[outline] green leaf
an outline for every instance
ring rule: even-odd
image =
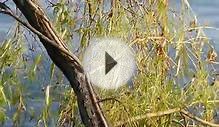
[[[81,46],[82,48],[86,47],[87,41],[87,30],[84,30],[81,38]]]
[[[31,80],[34,80],[36,74],[37,68],[40,63],[42,59],[42,54],[40,54],[35,58],[34,63],[34,65],[33,63],[31,70],[30,68],[29,77]]]
[[[55,68],[55,64],[53,63],[51,63],[50,68],[50,79],[51,81],[54,75]]]
[[[4,110],[1,108],[0,109],[0,122],[3,123],[6,121],[7,117]]]

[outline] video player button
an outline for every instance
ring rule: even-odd
[[[105,74],[107,74],[117,63],[106,51],[105,54]]]
[[[83,67],[87,76],[90,80],[92,84],[105,89],[116,89],[121,86],[126,84],[134,75],[136,68],[136,64],[133,50],[125,43],[121,40],[120,39],[106,38],[103,38],[99,39],[95,39],[91,40],[88,47],[87,47],[83,56],[83,62],[82,60]]]

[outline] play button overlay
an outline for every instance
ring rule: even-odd
[[[89,79],[92,83],[92,84],[105,89],[116,89],[121,86],[127,84],[128,81],[131,81],[131,79],[134,75],[136,70],[136,65],[134,53],[131,47],[125,43],[120,39],[106,38],[98,38],[90,41],[89,45],[84,52],[82,64],[86,74]]]
[[[106,51],[105,54],[105,74],[107,74],[117,63]]]

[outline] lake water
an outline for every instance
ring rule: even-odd
[[[219,28],[219,0],[189,0],[190,4],[197,16],[198,20],[200,24],[203,24],[217,28]],[[40,84],[36,82],[28,89],[32,90],[27,93],[31,93],[34,96],[39,96],[39,99],[35,100],[36,99],[30,99],[28,105],[30,106],[28,107],[33,107],[37,109],[42,109],[43,101],[43,93],[40,89],[42,88],[42,85],[38,85]],[[0,42],[5,38],[7,38],[7,32],[12,24],[14,23],[13,19],[12,19],[9,17],[2,14],[0,14]],[[211,29],[206,29],[205,32],[208,37],[212,40],[215,46],[219,53],[219,31]],[[24,126],[30,126],[37,122],[36,121],[32,121],[30,122],[26,122],[25,121]],[[54,111],[58,108],[58,104],[54,102],[53,107],[52,105]],[[44,70],[48,72],[49,70],[49,66],[46,65],[45,64]],[[11,126],[11,121],[6,122],[8,123],[7,126]],[[12,117],[12,114],[8,113],[10,114],[8,115]],[[48,80],[45,77],[44,81]],[[35,112],[38,114],[39,116],[39,112]],[[46,74],[45,71],[44,74]],[[177,0],[179,1],[181,0]],[[48,64],[49,65],[49,61]]]
[[[197,16],[200,23],[206,25],[211,26],[217,28],[219,28],[219,1],[217,0],[210,0],[212,1],[204,0],[189,0],[192,7]],[[208,36],[213,41],[215,45],[219,52],[219,30],[210,29],[206,29],[205,32]]]

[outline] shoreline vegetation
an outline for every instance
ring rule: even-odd
[[[98,0],[71,1],[65,0],[61,0],[54,2],[47,0],[48,7],[43,9],[35,1],[29,2],[25,6],[18,0],[13,0],[19,9],[11,11],[7,6],[7,2],[0,4],[0,12],[14,18],[16,22],[9,32],[10,36],[0,43],[0,123],[1,126],[61,126],[71,126],[78,127],[96,125],[100,126],[108,124],[117,127],[123,126],[131,127],[154,126],[175,126],[179,127],[196,126],[206,126],[219,127],[217,113],[219,101],[218,96],[219,83],[217,80],[218,73],[215,69],[218,63],[216,50],[204,32],[204,29],[217,29],[215,28],[201,25],[187,0],[181,0],[178,8],[171,7],[168,0],[148,0],[141,2],[137,0],[114,0],[110,1]],[[79,62],[83,56],[83,51],[89,44],[89,40],[95,37],[102,37],[107,36],[121,38],[127,42],[136,52],[137,70],[137,74],[133,81],[133,86],[124,86],[115,90],[104,90],[96,87],[92,88],[86,80]],[[30,105],[29,100],[40,100],[30,92],[30,88],[41,88],[32,85],[43,86],[43,89],[36,89],[41,92],[41,109]],[[25,11],[29,5],[38,11]],[[73,71],[69,72],[67,69],[69,62]],[[46,15],[48,10],[53,12],[48,18]],[[54,103],[59,103],[55,111],[53,108]],[[77,49],[72,54],[69,49]],[[78,74],[85,78],[78,79]],[[46,65],[49,65],[49,69],[45,70]],[[96,113],[93,117],[89,117],[95,112]],[[79,43],[79,47],[73,47]],[[89,96],[82,94],[87,92]],[[41,49],[36,50],[39,45]],[[69,76],[68,73],[76,76]]]

